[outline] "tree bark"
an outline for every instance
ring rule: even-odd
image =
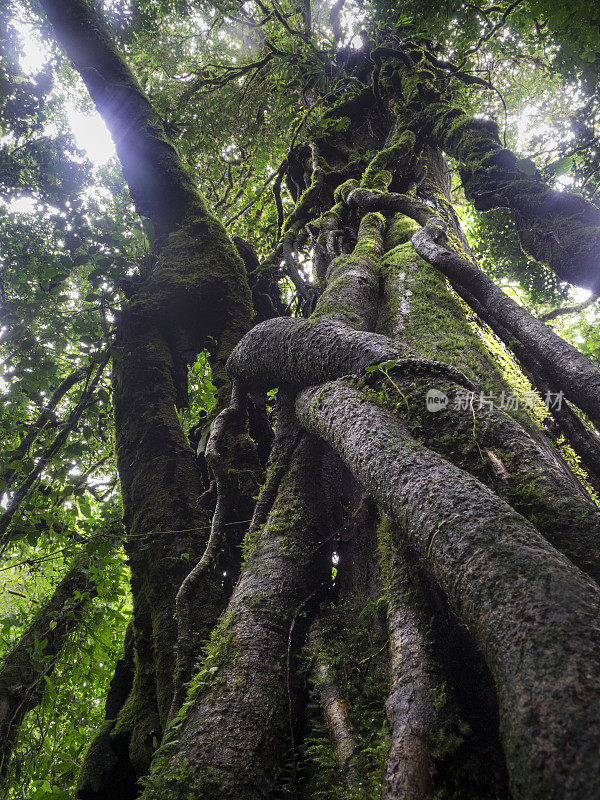
[[[517,229],[524,249],[540,262],[548,264],[561,279],[597,292],[600,285],[600,210],[583,197],[553,190],[543,183],[533,164],[523,167],[513,153],[502,146],[497,123],[471,117],[457,105],[448,89],[447,78],[429,64],[425,67],[401,63],[389,78],[390,89],[403,104],[402,115],[407,125],[423,132],[444,151],[458,160],[465,194],[482,211],[503,207],[513,210]]]
[[[323,647],[323,631],[321,621],[317,616],[310,629],[307,642],[311,653],[312,663],[311,675],[314,687],[329,734],[343,782],[346,787],[350,788],[354,785],[357,776],[354,761],[357,748],[349,716],[348,704],[335,680],[331,667],[322,651]]]
[[[429,621],[427,617],[427,607],[419,596],[411,579],[411,570],[398,544],[392,535],[390,520],[383,520],[380,535],[384,576],[386,587],[391,676],[390,693],[386,701],[386,711],[391,728],[392,743],[386,763],[382,797],[386,800],[427,800],[434,795],[434,763],[432,752],[437,735],[442,727],[442,716],[434,702],[444,690],[440,669],[433,654],[429,637]]]
[[[111,33],[87,0],[40,0],[57,37],[86,84],[91,97],[111,132],[130,192],[139,214],[149,218],[153,224],[157,235],[164,236],[179,227],[190,205],[196,202],[198,197],[194,184],[184,169],[177,153],[165,134],[162,122],[141,89],[136,79],[116,47]]]
[[[379,503],[405,530],[420,557],[428,561],[436,578],[463,622],[468,625],[481,649],[495,681],[500,707],[500,726],[514,798],[593,798],[600,775],[600,652],[599,623],[600,589],[546,542],[536,530],[503,501],[474,479],[418,444],[395,417],[367,400],[346,381],[341,380],[300,393],[296,406],[299,419],[308,430],[326,440]]]
[[[320,483],[320,448],[308,437],[298,445],[267,522],[251,552],[228,607],[211,639],[203,665],[192,681],[189,696],[172,730],[175,737],[172,744],[167,736],[155,774],[150,777],[143,795],[145,800],[162,797],[185,798],[195,791],[206,798],[238,797],[259,799],[269,795],[280,775],[284,763],[294,761],[290,738],[294,723],[291,717],[295,690],[293,677],[285,673],[291,645],[293,658],[299,646],[298,640],[290,641],[292,627],[296,618],[313,596],[326,586],[327,573],[319,553],[326,537],[324,514],[327,500],[322,495]]]
[[[548,378],[561,388],[567,398],[587,414],[596,426],[600,428],[600,370],[590,359],[555,333],[551,328],[531,315],[498,287],[480,270],[445,246],[443,233],[437,229],[427,227],[415,232],[412,240],[418,254],[452,280],[454,286],[463,287],[479,301],[479,308],[483,310],[484,317],[497,319],[509,333],[516,337],[540,364]]]

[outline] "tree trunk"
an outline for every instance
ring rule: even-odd
[[[600,777],[599,510],[528,410],[494,408],[489,396],[524,395],[530,388],[510,356],[485,329],[477,328],[445,279],[506,339],[515,336],[553,386],[563,381],[574,405],[594,416],[600,375],[594,365],[504,298],[475,268],[449,196],[442,147],[461,161],[465,189],[480,207],[511,206],[524,245],[562,276],[597,289],[599,211],[585,201],[556,195],[536,178],[524,177],[490,125],[467,117],[453,100],[442,68],[423,69],[423,48],[405,40],[355,54],[361,92],[328,108],[326,121],[349,119],[350,125],[289,152],[284,169],[296,207],[280,224],[282,235],[269,266],[284,264],[304,313],[317,294],[301,279],[294,251],[312,244],[320,295],[309,319],[268,317],[282,305],[271,301],[253,330],[247,274],[259,275],[252,252],[238,242],[243,260],[194,187],[152,108],[85,0],[41,0],[56,31],[109,124],[136,207],[152,220],[158,236],[154,262],[132,287],[131,300],[120,316],[114,356],[114,396],[118,466],[123,495],[133,598],[133,677],[88,749],[78,788],[79,800],[175,798],[263,798],[310,788],[315,768],[301,739],[315,718],[304,712],[298,670],[308,615],[332,638],[315,667],[313,686],[337,750],[340,781],[352,790],[383,777],[384,797],[423,800],[444,790],[436,741],[447,722],[438,702],[446,673],[427,629],[427,581],[467,629],[486,661],[478,687],[489,681],[489,718],[495,724],[494,688],[500,729],[513,800],[596,798]],[[256,450],[245,428],[246,395],[260,396],[278,388],[277,432],[264,487],[255,509],[239,578],[230,597],[214,538],[226,519],[241,525],[262,477]],[[208,347],[221,411],[210,447],[218,501],[212,519],[198,468],[176,414],[187,398],[187,362]],[[351,692],[338,663],[363,676],[361,656],[345,647],[367,605],[379,638],[387,630],[390,647],[372,648],[365,661],[377,672],[364,696]],[[375,558],[374,513],[361,517],[362,497],[393,519],[398,532],[387,539],[380,530],[381,571]],[[448,411],[430,414],[424,399],[433,389],[447,397]],[[336,521],[357,519],[358,535],[346,546]],[[183,683],[203,644],[204,652],[176,717]],[[341,553],[339,580],[332,581],[331,558],[335,546]],[[232,537],[228,566],[238,571],[239,543]],[[176,650],[186,663],[173,680]],[[377,610],[385,599],[388,629]],[[390,731],[382,729],[385,696]],[[369,711],[371,738],[359,711]],[[492,791],[506,795],[501,775]],[[557,231],[557,247],[549,240],[548,225]]]
[[[40,703],[46,685],[45,679],[50,678],[69,636],[80,624],[90,603],[96,595],[96,584],[94,573],[119,538],[117,532],[111,531],[104,542],[99,541],[98,546],[78,555],[48,600],[40,610],[35,619],[16,644],[4,658],[0,668],[0,783],[6,780],[10,759],[21,724],[26,714]]]

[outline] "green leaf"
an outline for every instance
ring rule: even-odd
[[[571,155],[560,158],[551,164],[547,166],[546,171],[550,174],[557,176],[566,175],[570,173],[574,162],[574,156]]]
[[[535,163],[531,159],[525,158],[521,158],[516,160],[516,164],[519,170],[524,173],[528,175],[537,175],[537,169]]]
[[[147,238],[149,247],[152,248],[155,240],[155,232],[153,224],[149,218],[142,217],[142,226],[145,234]]]
[[[92,512],[90,502],[86,495],[84,495],[79,498],[77,502],[80,512],[84,516],[90,516]]]

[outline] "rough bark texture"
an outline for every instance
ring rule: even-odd
[[[559,431],[580,458],[592,485],[597,491],[600,484],[600,437],[590,424],[584,421],[576,409],[564,399],[560,407],[556,403],[550,404],[549,411]],[[502,324],[489,308],[485,308],[469,291],[458,285],[456,289],[483,322],[485,319],[490,328],[514,353],[524,373],[541,397],[553,396],[558,397],[561,390],[561,384],[550,381],[542,366],[534,354]]]
[[[498,344],[488,336],[484,339],[469,322],[465,308],[449,289],[445,279],[416,255],[410,240],[417,225],[403,215],[395,215],[386,232],[386,252],[382,260],[383,292],[377,331],[389,336],[400,346],[433,359],[444,359],[460,369],[477,385],[478,390],[470,403],[459,385],[450,390],[451,403],[448,410],[433,414],[426,411],[426,396],[429,389],[441,390],[445,379],[433,370],[430,378],[405,375],[395,378],[398,388],[387,378],[379,381],[390,402],[401,400],[409,427],[424,438],[425,443],[505,496],[509,502],[579,566],[597,579],[600,560],[598,537],[600,521],[598,508],[553,447],[524,409],[523,392],[528,389],[514,363]],[[499,480],[490,459],[498,458],[509,473],[508,480]],[[508,412],[497,407],[501,399],[510,395],[521,403]],[[454,403],[462,393],[463,401]]]
[[[296,407],[302,425],[328,442],[382,507],[402,525],[419,555],[430,563],[433,573],[463,622],[468,625],[482,650],[495,681],[500,707],[500,726],[514,798],[593,798],[600,775],[600,669],[599,619],[600,589],[545,541],[539,533],[503,501],[472,478],[416,442],[393,415],[368,401],[344,380],[300,393]]]
[[[426,616],[426,608],[419,599],[411,582],[409,568],[397,546],[388,541],[383,551],[384,573],[386,577],[387,613],[390,648],[391,690],[385,706],[390,725],[392,742],[386,764],[382,796],[387,800],[427,800],[434,793],[432,747],[441,724],[440,714],[433,703],[442,684],[439,667],[435,662],[428,640],[429,621]]]
[[[489,449],[506,459],[512,475],[508,485],[499,487],[520,511],[533,521],[551,541],[579,566],[596,579],[600,577],[600,556],[598,546],[600,515],[597,507],[549,445],[532,437],[522,426],[503,411],[475,398],[472,406],[454,403],[456,395],[466,391],[458,384],[449,382],[459,371],[446,365],[417,358],[398,360],[400,350],[386,337],[354,331],[324,323],[281,320],[277,326],[277,336],[268,348],[267,338],[272,329],[259,326],[244,339],[229,361],[229,369],[236,374],[238,354],[242,352],[252,360],[252,379],[264,387],[277,380],[297,385],[322,382],[325,374],[360,373],[372,358],[374,363],[396,358],[400,366],[390,367],[388,379],[379,381],[387,391],[383,399],[407,415],[409,426],[417,428],[428,444],[476,474],[495,488],[499,489],[497,478],[484,454]],[[451,400],[454,410],[433,414],[427,411],[426,396],[430,389],[444,390]],[[316,363],[311,361],[310,353],[320,352],[321,358]],[[374,358],[377,347],[382,348]],[[250,371],[242,376],[250,378]]]
[[[254,545],[227,609],[211,639],[203,666],[192,682],[189,696],[175,725],[174,755],[169,758],[169,739],[164,743],[157,773],[151,777],[143,796],[147,800],[186,798],[195,792],[206,798],[262,798],[269,795],[281,771],[282,743],[289,762],[295,756],[290,750],[290,693],[295,694],[293,677],[286,674],[290,632],[296,617],[315,593],[323,589],[327,576],[319,551],[326,536],[320,473],[320,448],[311,438],[304,438],[298,446],[267,522]],[[294,639],[291,643],[295,653],[300,642]]]

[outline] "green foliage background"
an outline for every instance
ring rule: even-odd
[[[312,4],[313,36],[303,35],[299,7],[288,1],[106,0],[97,4],[208,202],[233,233],[249,240],[264,258],[277,240],[277,212],[272,187],[291,144],[301,144],[330,125],[325,115],[332,102],[358,91],[344,73],[344,58],[378,26],[410,26],[411,34],[435,38],[441,57],[488,81],[491,88],[464,86],[463,101],[473,111],[499,120],[508,146],[555,184],[597,200],[600,189],[600,122],[597,87],[600,70],[600,8],[583,0],[527,0],[492,5],[444,0],[345,2],[337,31],[329,0]],[[147,260],[154,232],[134,213],[116,157],[101,165],[92,163],[72,134],[69,108],[95,113],[79,79],[61,53],[35,0],[15,0],[0,5],[0,391],[0,437],[2,449],[0,488],[4,506],[65,426],[87,383],[78,382],[65,394],[26,453],[18,450],[55,388],[74,370],[99,363],[110,345],[127,282]],[[108,536],[121,512],[112,445],[110,370],[107,366],[79,421],[15,516],[0,570],[0,643],[8,651],[57,584],[72,556]],[[118,546],[108,550],[97,574],[98,595],[82,626],[72,637],[47,685],[41,705],[26,719],[15,754],[11,798],[68,798],[90,732],[102,720],[104,699],[130,613],[127,562]],[[457,175],[453,193],[476,256],[485,271],[538,316],[585,299],[521,252],[508,212],[477,213],[465,202]],[[556,329],[600,364],[600,336],[595,303],[582,312],[555,318]],[[215,397],[205,353],[190,370],[190,407],[181,414],[187,430],[212,408]],[[40,69],[23,68],[32,47],[44,54]],[[308,745],[311,757],[320,758],[318,740]],[[294,203],[284,186],[282,201],[286,210]]]

